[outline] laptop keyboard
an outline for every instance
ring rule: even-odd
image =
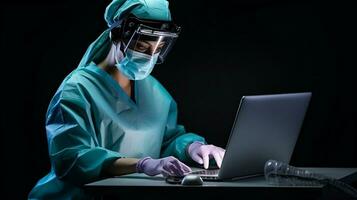
[[[218,175],[219,169],[213,169],[211,170],[202,170],[191,172],[191,174],[200,175]]]

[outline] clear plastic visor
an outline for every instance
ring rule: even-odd
[[[124,55],[128,48],[132,50],[152,56],[155,54],[159,54],[157,64],[163,63],[167,55],[178,37],[178,34],[176,33],[167,32],[155,30],[145,26],[141,25],[133,34],[127,41],[123,41],[124,43]]]

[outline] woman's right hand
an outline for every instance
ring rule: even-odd
[[[169,176],[183,176],[187,173],[193,171],[188,166],[181,162],[176,158],[172,156],[171,156],[159,159],[154,159],[150,157],[146,157],[139,160],[136,166],[136,171],[139,173],[145,173],[146,175],[153,176],[160,174],[161,174],[166,177]]]

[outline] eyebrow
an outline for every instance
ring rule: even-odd
[[[143,40],[139,40],[140,42],[145,43],[149,45],[152,45],[148,42]]]
[[[145,44],[152,45],[148,42],[143,40],[139,40],[142,42],[147,43]],[[165,43],[161,41],[159,44],[159,45],[163,43]],[[155,42],[157,41],[152,41]]]

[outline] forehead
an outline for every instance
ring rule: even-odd
[[[163,41],[164,39],[164,37],[163,36],[159,36],[145,35],[140,35],[137,39],[137,40],[142,41],[148,41],[152,42]]]

